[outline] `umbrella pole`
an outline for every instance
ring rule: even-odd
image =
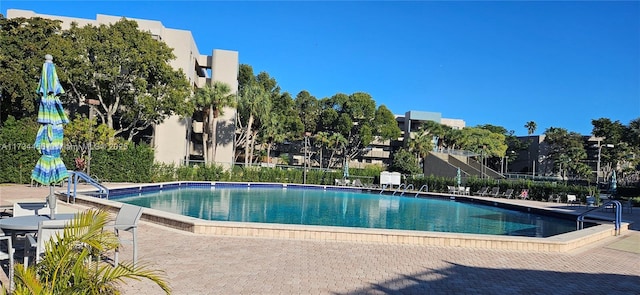
[[[48,197],[47,198],[47,204],[50,210],[50,219],[55,219],[55,215],[56,199],[53,191],[53,187],[50,183],[49,188],[50,186],[50,192]]]

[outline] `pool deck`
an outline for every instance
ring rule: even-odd
[[[143,218],[139,233],[139,259],[158,269],[164,270],[175,294],[522,294],[640,294],[640,208],[634,208],[633,213],[623,213],[623,221],[630,223],[630,228],[620,236],[605,236],[593,242],[564,251],[548,251],[524,248],[509,249],[468,245],[436,245],[390,241],[349,240],[296,237],[263,236],[259,237],[196,233],[160,225]],[[19,185],[0,185],[0,204],[6,205],[23,200],[42,201],[48,193],[48,188]],[[568,207],[563,204],[501,199],[500,201],[536,208],[548,208],[566,211],[585,211],[584,207]],[[159,294],[159,289],[148,282],[129,281],[129,285],[123,287],[124,294]],[[59,203],[59,212],[71,212],[86,209],[88,205]],[[125,248],[122,258],[130,257],[130,249]],[[107,184],[111,188],[127,184]]]

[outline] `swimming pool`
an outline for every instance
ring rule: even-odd
[[[166,189],[159,191],[130,195],[124,194],[111,199],[121,202],[128,203],[163,211],[207,220],[283,224],[314,225],[344,227],[389,229],[516,236],[537,237],[548,237],[568,232],[575,231],[575,221],[484,205],[440,198],[422,198],[404,197],[366,193],[352,190],[336,190],[307,187],[273,188],[256,186],[232,187],[219,187],[209,186]]]

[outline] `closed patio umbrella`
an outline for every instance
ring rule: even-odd
[[[461,171],[459,167],[458,166],[457,171],[456,178],[457,186],[460,187],[461,185]]]
[[[56,198],[53,192],[53,188],[52,184],[57,183],[68,177],[68,172],[60,156],[63,144],[63,125],[69,122],[58,96],[65,92],[59,82],[53,61],[52,55],[47,54],[42,69],[38,91],[41,97],[38,114],[38,121],[41,125],[37,134],[34,146],[40,151],[41,155],[32,173],[32,179],[42,184],[50,187],[50,191],[47,201],[51,214],[51,219],[55,219]]]
[[[615,170],[614,170],[611,177],[610,186],[610,193],[611,195],[615,195],[617,188],[617,179]]]

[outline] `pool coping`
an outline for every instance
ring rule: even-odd
[[[144,208],[142,220],[176,229],[199,234],[229,236],[274,238],[329,241],[341,241],[371,243],[385,243],[453,247],[458,247],[545,252],[569,252],[616,235],[614,224],[600,224],[580,230],[545,238],[438,232],[325,226],[253,223],[249,222],[209,221],[148,208]],[[360,190],[361,188],[314,185],[267,183],[203,182],[167,182],[163,183],[133,185],[121,188],[110,189],[110,192],[140,193],[164,188],[221,186],[288,187],[318,189]],[[503,202],[499,199],[487,200],[471,196],[457,196],[445,194],[429,193],[448,198],[460,198],[506,208],[516,208],[537,213],[544,212],[553,215],[573,215],[568,213],[550,209],[536,208]],[[118,211],[122,203],[112,200],[102,199],[89,195],[92,191],[77,192],[76,203],[102,208],[113,212]],[[620,230],[621,234],[629,230],[629,223],[623,222]]]

